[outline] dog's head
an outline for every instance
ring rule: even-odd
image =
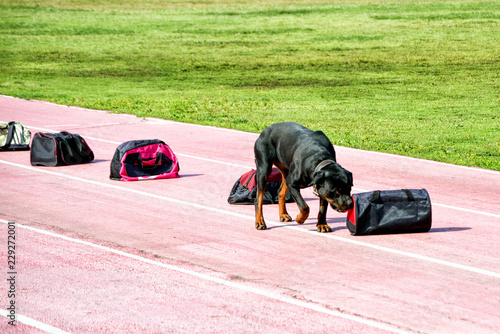
[[[339,212],[345,212],[353,206],[353,203],[351,195],[351,189],[353,185],[352,173],[346,170],[336,163],[332,163],[314,172],[312,176],[313,180],[315,194],[320,197],[329,202],[333,209]]]

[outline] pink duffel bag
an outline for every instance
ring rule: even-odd
[[[156,179],[178,178],[180,169],[178,159],[168,145],[162,141],[157,139],[150,140],[134,140],[125,142],[118,146],[111,163],[110,179],[122,181],[134,181]]]

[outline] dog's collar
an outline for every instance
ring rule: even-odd
[[[314,173],[331,164],[337,164],[336,161],[329,159],[328,159],[320,162],[316,167],[314,171]],[[319,193],[317,191],[316,184],[313,184],[313,194],[319,197]]]
[[[316,167],[314,171],[315,172],[319,171],[320,170],[328,165],[333,164],[337,164],[336,161],[329,159],[328,159],[320,162]]]

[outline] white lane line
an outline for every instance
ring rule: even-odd
[[[41,322],[26,316],[20,314],[16,314],[15,317],[15,321],[21,323],[31,326],[44,331],[48,333],[59,334],[69,334],[69,332],[67,332],[58,328],[52,326]],[[9,318],[10,313],[6,310],[2,309],[0,309],[0,315]],[[0,220],[4,223],[6,221]],[[25,227],[20,225],[19,225],[21,227]],[[12,327],[15,328],[15,326]]]
[[[437,203],[432,202],[432,198],[431,200],[431,205],[433,206],[437,206],[449,209],[466,212],[494,217],[496,218],[500,218],[500,214],[498,214],[487,212],[458,207]],[[367,192],[371,190],[362,189],[357,187],[356,187],[354,187],[351,189],[362,192]]]
[[[188,158],[206,161],[219,164],[222,164],[233,167],[238,167],[243,168],[248,170],[253,169],[255,169],[255,167],[251,167],[244,165],[221,161],[213,159],[206,158],[200,157],[195,156],[181,153],[174,153],[177,155]]]
[[[497,218],[500,218],[500,214],[496,214],[488,212],[481,211],[464,208],[457,207],[444,204],[436,203],[430,203],[434,206],[437,206],[449,209],[454,210],[472,213],[477,214],[484,215]]]
[[[255,169],[255,166],[249,166],[238,164],[207,158],[186,154],[176,152],[175,154],[179,156],[194,159],[225,165],[233,167],[237,167],[247,169]],[[432,202],[432,205],[449,209],[483,215],[498,218],[500,218],[500,214],[498,214],[482,211],[459,207],[438,203]],[[88,139],[107,143],[119,145],[122,143],[120,142],[114,141],[97,138],[93,137],[85,136],[86,139]],[[48,132],[58,132],[54,130],[36,127],[27,127]],[[370,191],[361,188],[353,187],[354,190],[362,192]],[[415,160],[419,160],[419,159],[408,157]],[[384,154],[386,153],[374,152],[377,153]]]
[[[238,167],[248,169],[256,168],[254,167],[249,167],[245,165],[231,163],[208,158],[199,157],[187,154],[180,153],[174,152],[178,156],[194,159],[210,162],[215,163],[222,164],[233,167]],[[93,137],[85,136],[85,140],[86,139],[103,142],[111,144],[119,145],[123,143],[121,142],[107,140]],[[29,128],[35,129],[46,132],[57,132],[56,130],[29,126]]]
[[[424,161],[429,164],[440,165],[444,167],[450,167],[470,171],[481,173],[491,174],[495,175],[500,176],[500,171],[486,169],[478,167],[472,167],[461,165],[457,165],[438,161],[422,159],[413,157],[396,154],[383,152],[363,150],[359,149],[351,148],[352,147],[339,146],[344,150],[348,150],[357,152],[362,151],[369,154],[378,155],[386,157],[399,158],[397,159],[405,160],[416,161],[414,162]]]
[[[226,286],[238,289],[279,301],[337,317],[357,322],[366,325],[395,333],[408,333],[408,332],[374,321],[332,310],[316,304],[309,303],[275,293],[266,290],[248,286],[242,284],[219,278],[180,267],[163,263],[145,258],[132,254],[89,242],[72,238],[62,235],[32,227],[16,223],[16,227],[22,228],[53,237],[95,248],[149,264],[175,271]],[[0,222],[8,224],[8,221],[0,219]],[[64,332],[56,332],[59,333],[66,333]]]
[[[90,180],[75,176],[67,175],[52,171],[45,168],[27,166],[11,162],[0,160],[0,163],[32,171],[69,179],[99,186],[127,192],[158,199],[203,210],[215,212],[225,215],[241,218],[247,220],[254,221],[255,217],[248,215],[198,204],[164,196],[124,187],[117,185]],[[408,252],[368,243],[348,238],[336,236],[330,233],[320,233],[302,228],[297,226],[289,225],[274,221],[266,220],[267,225],[279,226],[305,233],[308,233],[317,237],[323,237],[332,239],[378,250],[404,256],[434,263],[489,276],[500,278],[500,273],[490,271],[451,262]]]

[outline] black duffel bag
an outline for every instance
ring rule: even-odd
[[[353,195],[353,208],[348,211],[346,224],[352,235],[388,234],[399,233],[405,233],[428,232],[431,227],[431,202],[428,192],[424,189],[404,189],[400,190],[380,191],[367,192]]]
[[[45,133],[39,132],[34,134],[31,146],[31,165],[36,166],[49,166],[72,165],[91,162],[94,158],[93,152],[85,141],[80,135],[64,131],[57,133]]]

